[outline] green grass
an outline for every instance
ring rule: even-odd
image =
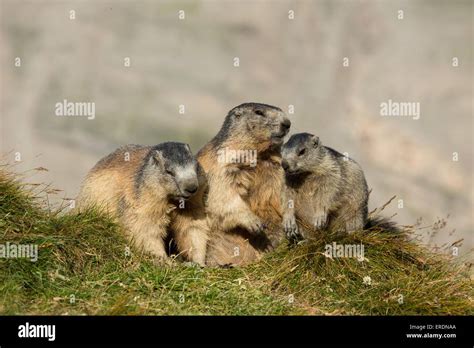
[[[336,315],[352,314],[359,315],[410,315],[473,314],[473,289],[468,268],[460,260],[456,263],[445,256],[431,253],[408,239],[407,232],[389,234],[382,231],[366,231],[337,239],[337,243],[364,244],[366,261],[359,261],[353,258],[328,258],[323,254],[325,245],[335,240],[333,236],[327,235],[317,240],[292,247],[285,244],[260,261],[245,267],[228,269],[191,267],[176,261],[170,266],[155,266],[150,257],[132,249],[127,253],[128,245],[118,225],[109,217],[95,208],[79,213],[67,213],[62,209],[48,210],[35,192],[19,182],[7,169],[0,167],[0,243],[38,244],[39,256],[37,263],[26,259],[0,259],[0,314],[64,314],[113,315],[124,314],[171,315],[298,315],[313,314]],[[371,284],[364,283],[364,277],[370,277]]]

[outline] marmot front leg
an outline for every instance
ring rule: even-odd
[[[315,200],[312,207],[312,216],[311,223],[315,229],[326,229],[329,223],[328,218],[329,214],[332,210],[333,205],[338,192],[337,186],[330,180],[326,180],[320,182],[319,186],[314,194]]]
[[[201,266],[205,266],[207,244],[209,237],[209,230],[207,221],[205,217],[200,219],[193,219],[191,216],[177,215],[172,225],[173,236],[176,242],[179,252],[183,254],[187,260],[198,264]]]
[[[167,261],[169,258],[166,252],[164,241],[167,234],[166,226],[162,226],[154,221],[143,216],[137,217],[135,222],[131,224],[128,224],[129,229],[129,233],[137,247],[154,256],[158,262]]]
[[[262,233],[266,226],[262,220],[257,215],[253,213],[249,206],[242,198],[239,193],[230,186],[223,188],[220,182],[218,189],[214,190],[211,188],[218,185],[212,185],[208,195],[208,210],[213,217],[225,231],[231,230],[240,227],[245,229],[251,233],[256,234]]]
[[[286,234],[287,239],[293,242],[303,238],[300,232],[296,221],[296,217],[294,213],[286,213],[283,217],[283,227]]]
[[[315,211],[312,222],[312,224],[315,229],[323,229],[326,227],[328,218],[328,214],[326,209],[324,208],[320,208]]]
[[[291,241],[295,241],[302,238],[301,234],[296,221],[294,196],[291,191],[287,187],[287,189],[283,191],[282,196],[283,218],[283,226],[287,239]]]
[[[266,226],[264,222],[255,214],[251,210],[249,206],[237,194],[227,200],[223,200],[222,206],[220,210],[216,215],[220,222],[224,230],[230,230],[239,227],[243,228],[254,234],[258,234],[262,233]]]

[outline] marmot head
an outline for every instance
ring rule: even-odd
[[[280,108],[266,104],[254,103],[244,103],[230,110],[219,133],[215,139],[219,142],[224,142],[228,141],[233,145],[238,144],[238,146],[255,149],[262,151],[269,148],[282,146],[284,137],[288,134],[291,123],[284,112]]]
[[[198,173],[199,171],[199,165],[192,153],[188,144],[173,142],[166,142],[153,147],[144,159],[142,167],[139,172],[139,176],[137,179],[137,186],[144,185],[148,190],[152,190],[156,192],[163,192],[172,200],[188,199],[197,192],[199,185]]]
[[[291,136],[287,143],[284,144],[282,148],[282,166],[287,175],[293,175],[313,172],[315,167],[319,165],[323,159],[325,154],[324,149],[318,137],[308,133],[299,133]]]

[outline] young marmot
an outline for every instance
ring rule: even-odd
[[[197,158],[206,173],[209,187],[206,204],[206,211],[208,215],[211,232],[207,254],[207,265],[237,265],[244,264],[259,258],[262,253],[275,247],[284,239],[284,232],[281,226],[282,218],[282,206],[281,193],[284,188],[284,172],[281,166],[281,146],[291,124],[283,111],[275,106],[255,103],[246,103],[229,110],[222,127],[216,136],[198,152]]]
[[[286,210],[283,225],[288,237],[292,239],[301,236],[308,237],[304,228],[299,228],[296,221],[301,221],[304,226],[310,226],[317,229],[327,228],[333,231],[352,232],[363,228],[367,221],[368,207],[368,190],[363,171],[355,161],[328,147],[323,146],[318,137],[307,133],[292,135],[282,149],[282,165],[286,173],[287,197],[290,209]]]
[[[119,219],[135,244],[153,255],[160,261],[168,258],[165,247],[164,240],[167,236],[168,227],[172,230],[179,251],[190,261],[204,265],[207,240],[207,230],[204,218],[194,222],[191,210],[194,203],[188,204],[187,199],[191,202],[194,196],[203,198],[198,192],[203,181],[200,166],[192,154],[188,144],[174,142],[168,142],[153,146],[128,145],[121,147],[98,162],[87,175],[81,189],[78,199],[79,208],[89,204],[102,206]]]

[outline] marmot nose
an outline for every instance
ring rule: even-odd
[[[196,192],[198,188],[198,186],[194,184],[192,185],[190,185],[185,188],[186,193],[192,194],[196,193]]]
[[[291,125],[291,121],[287,118],[284,118],[284,119],[281,123],[282,128],[287,129],[289,129]]]
[[[289,164],[288,161],[284,160],[283,160],[281,165],[282,165],[283,168],[286,172],[289,168]]]

